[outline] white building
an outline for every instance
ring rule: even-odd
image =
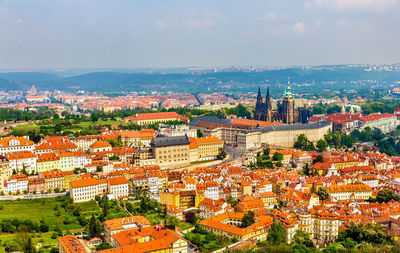
[[[29,183],[27,176],[23,174],[15,174],[17,175],[13,175],[8,181],[6,181],[4,188],[4,193],[7,194],[11,192],[11,193],[15,193],[18,191],[21,193],[23,193],[23,191],[28,190],[28,181]]]
[[[159,188],[160,186],[159,181],[159,177],[156,175],[149,175],[148,178],[148,184],[150,197],[154,199],[159,200]]]
[[[25,151],[21,152],[9,153],[7,157],[10,163],[10,165],[11,169],[17,171],[21,171],[25,168],[26,171],[30,173],[35,172],[36,172],[36,166],[37,160],[38,158],[30,151]]]
[[[219,186],[217,182],[207,182],[206,185],[206,190],[204,192],[204,197],[207,198],[215,200],[218,200],[219,198]]]
[[[109,191],[108,191],[110,198],[111,199],[116,198],[114,199],[121,198],[125,197],[124,198],[128,197],[129,190],[128,189],[128,180],[123,176],[119,177],[108,178],[109,187]]]
[[[1,139],[0,140],[0,155],[5,155],[9,153],[16,152],[28,151],[31,152],[34,150],[34,142],[29,140],[27,137],[22,137],[8,136],[10,137],[5,137]]]
[[[103,179],[89,178],[90,179],[75,180],[71,181],[70,184],[70,195],[74,202],[83,202],[87,201],[94,200],[96,195],[105,195],[107,192],[108,184],[107,179]]]

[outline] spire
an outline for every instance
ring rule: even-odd
[[[258,96],[261,96],[260,86],[259,85],[258,92]]]
[[[269,90],[269,86],[267,86],[267,90],[266,99],[265,106],[267,110],[267,111],[272,109],[270,94]]]

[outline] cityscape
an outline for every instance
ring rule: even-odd
[[[10,1],[0,1],[0,72],[0,252],[121,253],[196,253],[288,252],[293,253],[400,252],[400,70],[397,29],[400,0],[374,0],[240,1],[107,1]]]

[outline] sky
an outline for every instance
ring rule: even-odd
[[[200,0],[196,1],[186,0],[0,0],[0,69],[36,69],[91,68],[138,68],[159,67],[166,68],[195,66],[200,67],[253,66],[288,66],[311,65],[352,64],[387,64],[400,62],[400,0]]]

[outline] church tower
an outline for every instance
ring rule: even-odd
[[[266,100],[265,104],[266,116],[266,121],[271,122],[272,120],[272,104],[269,91],[269,85],[267,88]]]
[[[254,115],[254,119],[258,120],[262,120],[262,110],[263,112],[262,107],[263,107],[262,98],[261,94],[260,87],[258,89],[258,93],[257,97],[255,110]]]
[[[283,122],[287,124],[292,124],[296,122],[295,115],[295,101],[294,96],[291,90],[290,84],[290,80],[288,80],[288,86],[285,90],[284,94],[283,95],[282,112]]]

